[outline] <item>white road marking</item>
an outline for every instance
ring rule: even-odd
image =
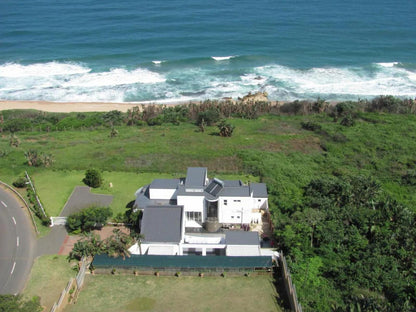
[[[7,205],[2,201],[0,202],[4,205],[3,206],[7,208]]]
[[[17,246],[19,246],[19,236],[17,236]]]
[[[16,263],[15,261],[14,263],[10,274],[12,275],[14,271]]]
[[[12,217],[14,223],[16,226],[16,221],[14,217]]]

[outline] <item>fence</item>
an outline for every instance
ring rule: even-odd
[[[66,225],[67,217],[50,217],[51,223],[50,227],[56,226],[59,225]]]
[[[1,181],[0,180],[0,184],[11,190],[13,193],[17,195],[19,199],[23,202],[29,212],[29,213],[31,217],[32,223],[34,227],[37,234],[39,234],[39,230],[38,229],[35,221],[31,210],[29,205],[19,192],[16,190],[11,186]]]
[[[25,173],[25,174],[28,181],[31,187],[33,192],[35,195],[36,200],[45,218],[47,218],[47,216],[43,207],[42,203],[41,203],[34,186],[30,177],[27,172],[26,170]]]
[[[63,290],[57,302],[56,301],[49,312],[58,312],[64,310],[67,304],[71,302],[75,302],[78,296],[84,281],[85,275],[87,269],[89,264],[84,256],[81,261],[81,266],[76,278],[71,278],[66,286]]]
[[[289,268],[288,269],[287,263],[282,251],[280,253],[280,261],[282,268],[282,276],[284,280],[285,287],[287,295],[288,295],[289,301],[292,311],[298,312],[302,312],[302,308],[300,303],[298,301],[297,297],[296,288],[292,281]]]

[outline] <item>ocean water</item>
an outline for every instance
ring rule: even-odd
[[[1,0],[0,5],[0,99],[7,100],[91,101],[124,102],[164,102],[241,97],[249,92],[266,91],[272,100],[314,99],[318,97],[329,100],[354,100],[389,94],[404,97],[416,97],[416,0],[410,0],[245,0],[211,1],[193,0],[150,1],[138,0],[75,0],[71,1],[55,0]]]

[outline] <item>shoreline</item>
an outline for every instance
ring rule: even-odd
[[[121,103],[107,102],[62,102],[40,101],[22,101],[0,100],[0,111],[6,110],[23,109],[31,109],[48,112],[64,113],[77,112],[106,112],[116,110],[123,112],[127,112],[127,110],[137,106],[148,105],[164,105],[168,106],[184,104],[189,102],[172,102],[168,103],[146,102],[125,102]]]

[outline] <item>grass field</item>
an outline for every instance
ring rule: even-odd
[[[33,174],[33,179],[40,197],[48,214],[52,216],[58,216],[76,185],[85,185],[82,180],[86,172],[77,170],[67,171],[49,171],[43,170]],[[134,194],[136,190],[145,185],[151,183],[153,179],[160,178],[176,178],[181,176],[180,174],[176,175],[171,174],[151,173],[115,172],[105,172],[102,173],[104,181],[102,186],[96,189],[92,189],[92,193],[103,194],[109,194],[114,196],[111,206],[114,216],[118,213],[124,213],[128,204],[135,199]],[[240,179],[247,182],[257,182],[259,178],[248,175],[223,175],[217,177],[227,179]]]
[[[392,197],[410,206],[416,201],[415,186],[403,185],[401,178],[406,171],[416,169],[416,131],[416,115],[375,114],[362,113],[353,127],[344,127],[325,114],[304,116],[263,116],[256,120],[231,119],[236,128],[231,138],[223,138],[216,135],[217,127],[208,127],[204,133],[198,132],[196,126],[192,124],[132,127],[118,126],[119,137],[109,138],[109,129],[60,131],[56,132],[19,132],[20,146],[15,148],[9,146],[7,134],[3,134],[0,143],[0,179],[10,184],[27,169],[34,178],[41,197],[50,215],[58,215],[74,186],[82,184],[83,175],[86,169],[93,167],[103,170],[105,182],[104,187],[93,191],[114,195],[113,212],[122,212],[137,188],[157,177],[184,176],[188,166],[203,166],[208,168],[210,176],[230,174],[243,177],[247,174],[261,175],[260,171],[252,168],[263,162],[271,162],[277,182],[266,181],[270,187],[275,188],[280,201],[295,202],[303,188],[312,178],[323,175],[365,174],[374,177]],[[51,168],[28,167],[23,153],[30,149],[52,154],[55,161]],[[323,131],[319,132],[305,131],[301,126],[301,121],[310,121],[320,125]],[[110,181],[114,184],[112,190],[107,186]]]
[[[76,273],[71,267],[66,258],[66,256],[50,255],[46,255],[38,258],[34,262],[27,286],[24,290],[23,295],[29,298],[35,296],[39,296],[41,299],[41,305],[45,307],[48,312],[52,306],[59,298],[62,291],[66,286],[71,277],[75,277]]]
[[[254,311],[262,312],[273,311],[281,311],[276,302],[277,293],[274,287],[272,278],[268,276],[236,277],[206,277],[202,278],[182,276],[178,278],[174,277],[137,276],[113,275],[90,275],[86,277],[86,282],[75,305],[69,305],[64,312],[91,311],[103,312],[116,311],[120,312],[143,311],[207,311],[225,311],[229,312]]]

